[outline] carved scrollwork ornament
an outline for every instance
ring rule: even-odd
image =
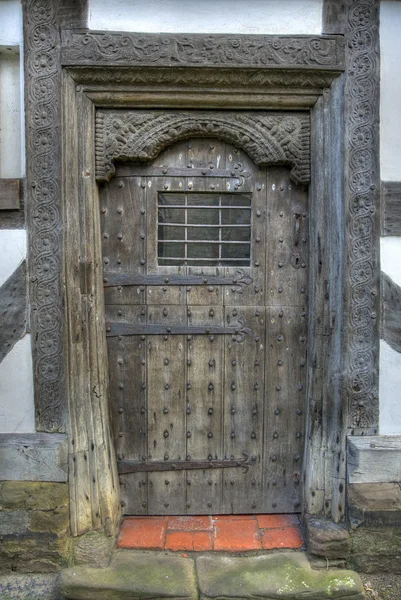
[[[114,162],[121,161],[149,162],[168,146],[178,141],[192,137],[211,137],[221,139],[244,149],[257,165],[286,164],[291,166],[291,177],[297,183],[307,184],[310,180],[310,118],[308,114],[299,113],[269,114],[243,114],[218,112],[142,111],[106,110],[97,110],[96,119],[96,176],[98,181],[109,181],[115,171]]]
[[[377,260],[378,219],[377,214],[379,174],[378,153],[378,116],[379,68],[378,3],[374,0],[348,0],[347,64],[348,72],[346,83],[346,109],[348,117],[346,125],[346,136],[349,146],[349,168],[347,180],[347,188],[349,223],[349,273],[351,284],[350,298],[348,351],[347,355],[348,393],[350,400],[350,427],[359,432],[374,432],[378,424],[378,395],[377,336],[374,331],[378,328]]]
[[[201,34],[187,35],[166,35],[111,32],[64,31],[62,40],[63,44],[62,59],[64,65],[90,64],[95,65],[130,65],[169,66],[173,65],[214,66],[284,66],[288,68],[310,68],[323,67],[337,69],[342,67],[343,40],[333,36],[302,36],[220,35],[207,36]]]
[[[36,341],[34,351],[36,423],[38,431],[55,432],[64,432],[66,428],[64,358],[62,333],[64,311],[61,298],[62,246],[61,235],[62,227],[59,207],[61,166],[60,153],[61,135],[60,116],[61,74],[57,0],[23,0],[25,39],[26,91],[29,125],[27,132],[27,173],[29,237],[30,289],[32,335]]]

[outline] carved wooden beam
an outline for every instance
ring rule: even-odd
[[[205,112],[152,111],[98,110],[96,117],[96,176],[98,181],[109,181],[115,172],[114,162],[123,161],[148,162],[156,157],[167,147],[178,141],[194,137],[211,137],[220,139],[231,143],[247,152],[257,165],[291,165],[291,177],[297,183],[307,184],[310,180],[310,116],[304,113],[264,114],[257,113]]]
[[[210,65],[215,66],[238,67],[242,66],[272,68],[323,69],[340,70],[344,69],[344,39],[338,36],[320,36],[228,35],[144,34],[120,32],[101,32],[82,30],[64,30],[62,34],[62,65],[123,65],[132,67],[136,65],[159,66],[174,66],[187,65],[203,67]]]

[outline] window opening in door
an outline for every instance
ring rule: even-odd
[[[231,193],[158,192],[158,265],[219,266],[250,266],[251,250],[251,194]]]

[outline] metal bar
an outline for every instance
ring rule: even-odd
[[[214,228],[246,228],[250,229],[252,224],[225,224],[219,225],[221,224],[204,224],[206,223],[201,224],[183,223],[170,223],[158,222],[158,225],[164,227],[177,227],[200,228],[205,228],[205,227],[209,228],[213,227]]]
[[[174,208],[181,209],[179,208],[200,209],[211,209],[218,210],[219,208],[224,209],[242,209],[251,210],[251,206],[233,205],[223,205],[220,207],[217,205],[195,205],[179,204],[175,205],[171,204],[159,204],[158,207],[159,209],[168,208]]]
[[[209,240],[196,240],[198,239],[192,240],[187,240],[187,244],[196,243],[203,243],[213,245],[219,245],[242,244],[246,244],[250,245],[251,241],[239,241],[235,240],[231,241]],[[157,242],[160,243],[178,243],[183,244],[186,240],[166,239],[158,239]],[[164,258],[163,256],[158,258]]]
[[[239,459],[205,460],[175,461],[157,461],[143,462],[126,459],[118,461],[118,474],[124,474],[142,472],[151,472],[188,470],[198,470],[228,468],[239,467],[244,468],[244,473],[248,472],[250,466],[256,463],[256,456],[249,457],[247,453],[243,452],[244,458]]]
[[[241,266],[245,267],[249,266],[250,262],[250,258],[243,259],[231,258],[221,258],[223,259],[215,258],[183,258],[174,257],[162,256],[164,257],[159,257],[159,261],[180,261],[180,264],[177,266],[200,266],[199,263],[201,261],[207,264],[204,266],[215,266],[213,267],[228,266],[224,263],[230,262],[234,264],[229,266]],[[160,262],[158,263],[162,266],[169,266],[169,264]]]
[[[111,321],[106,323],[106,337],[141,335],[221,335],[230,334],[236,337],[236,340],[240,342],[244,340],[245,335],[251,333],[251,329],[245,326],[243,322],[239,322],[237,326],[226,327],[220,326],[210,326],[206,325],[200,326],[176,325],[167,326],[160,324],[149,324],[133,323],[113,322]]]

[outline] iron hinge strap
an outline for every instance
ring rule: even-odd
[[[106,336],[110,337],[140,335],[210,335],[208,336],[230,334],[239,342],[242,342],[247,334],[251,334],[252,330],[244,325],[243,320],[239,320],[237,325],[228,327],[222,326],[211,326],[205,325],[201,326],[175,325],[168,326],[159,324],[138,324],[118,322],[106,322]]]
[[[239,459],[205,460],[171,461],[139,461],[124,459],[118,461],[118,474],[124,474],[142,472],[153,472],[187,470],[198,470],[227,468],[240,467],[244,469],[244,473],[248,472],[250,466],[256,463],[257,457],[255,456],[250,457],[245,451],[243,454],[244,458]]]

